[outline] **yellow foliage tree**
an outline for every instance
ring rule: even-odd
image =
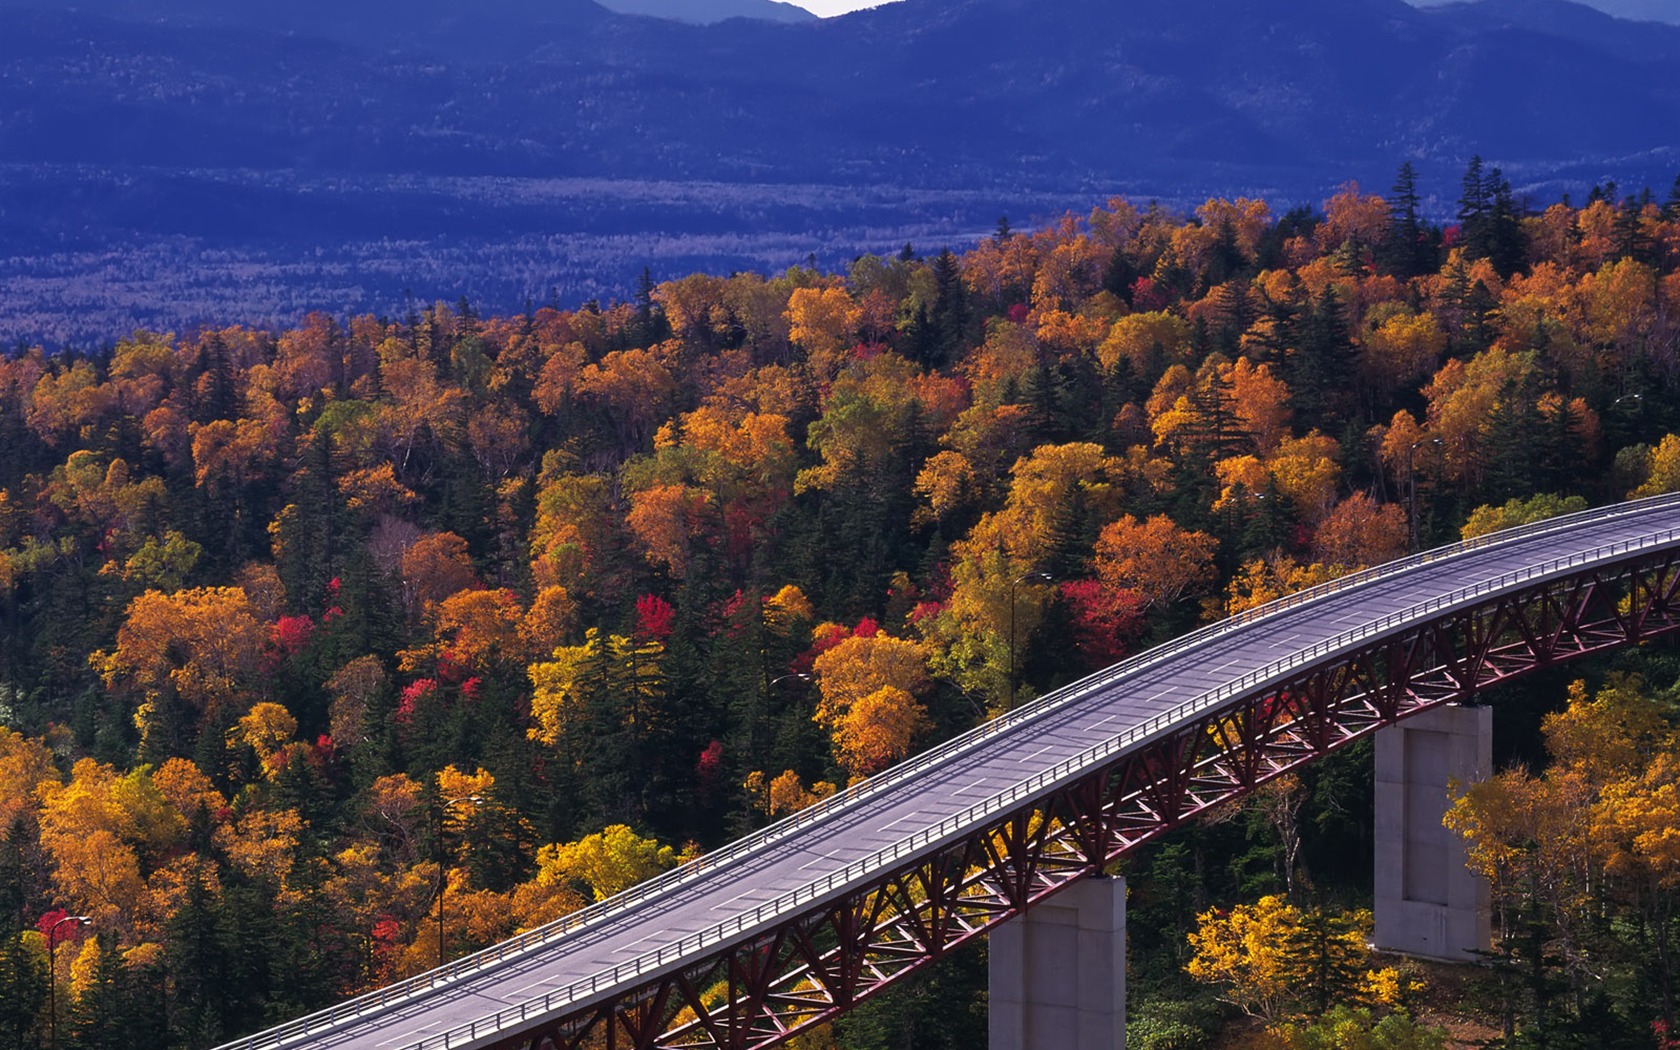
[[[907,755],[915,735],[929,727],[926,710],[914,696],[927,685],[926,660],[920,644],[880,634],[851,637],[819,655],[814,664],[820,696],[814,720],[832,731],[836,759],[855,777],[866,776]]]
[[[618,824],[573,843],[547,845],[537,851],[538,881],[576,880],[589,888],[596,901],[604,900],[675,866],[679,859],[676,850],[651,838],[642,838],[626,825]]]
[[[1447,335],[1432,313],[1391,312],[1366,335],[1362,366],[1369,380],[1382,387],[1392,388],[1421,379],[1434,371],[1447,347]]]
[[[147,701],[170,689],[200,710],[211,710],[236,698],[256,671],[266,636],[244,591],[233,586],[182,590],[171,595],[149,590],[133,600],[118,632],[114,651],[94,653],[91,659],[112,691]]]
[[[844,353],[853,344],[862,311],[842,287],[795,289],[788,298],[786,313],[791,339],[806,351],[813,375],[820,381],[831,379],[843,362]]]
[[[306,826],[296,811],[288,809],[275,811],[252,809],[242,814],[235,822],[218,827],[213,834],[213,843],[228,856],[231,865],[250,879],[274,887],[285,900],[292,900],[290,881],[300,839]]]
[[[1249,561],[1241,567],[1228,585],[1223,610],[1225,615],[1232,616],[1335,578],[1345,573],[1343,566],[1320,563],[1302,565],[1285,554],[1271,559]]]
[[[1461,530],[1461,538],[1469,539],[1587,509],[1587,501],[1581,496],[1566,497],[1542,493],[1526,499],[1513,499],[1500,506],[1482,505],[1473,510]]]
[[[932,727],[925,709],[908,691],[889,685],[875,690],[855,702],[832,724],[836,760],[856,779],[869,776],[908,756],[915,737]]]
[[[254,705],[228,732],[229,743],[249,746],[255,753],[266,776],[273,780],[288,764],[287,745],[294,743],[298,727],[297,721],[283,705],[271,702],[262,702]]]
[[[1194,980],[1222,987],[1224,999],[1248,1014],[1274,1020],[1282,1016],[1298,992],[1293,982],[1297,976],[1288,965],[1286,943],[1300,924],[1300,911],[1279,895],[1267,895],[1252,905],[1238,905],[1226,912],[1209,910],[1197,915],[1197,929],[1189,934],[1189,942],[1195,953],[1184,969]]]
[[[1197,929],[1188,935],[1194,954],[1184,968],[1193,979],[1221,987],[1223,998],[1246,1013],[1276,1022],[1296,1008],[1321,1015],[1330,1005],[1367,995],[1380,999],[1401,993],[1403,983],[1393,971],[1367,968],[1370,953],[1366,941],[1371,928],[1371,912],[1361,910],[1339,913],[1298,908],[1279,895],[1268,895],[1251,905],[1238,905],[1225,912],[1214,908],[1197,916]]]
[[[1382,563],[1404,555],[1408,544],[1408,526],[1402,509],[1394,504],[1382,504],[1360,491],[1340,501],[1320,523],[1314,535],[1314,553],[1322,562],[1354,569]]]
[[[1141,522],[1131,515],[1126,515],[1104,527],[1097,539],[1094,565],[1100,579],[1111,588],[1133,590],[1142,595],[1146,606],[1167,605],[1212,580],[1214,575],[1213,556],[1218,544],[1212,536],[1196,531],[1182,529],[1164,515],[1155,515]]]
[[[1630,494],[1628,498],[1642,498],[1676,491],[1680,491],[1680,436],[1668,433],[1648,454],[1646,464],[1646,480]]]
[[[156,859],[181,843],[187,823],[152,782],[146,767],[121,776],[110,766],[84,757],[73,766],[68,783],[50,782],[41,786],[40,841],[53,862],[52,881],[59,898],[111,928],[124,928],[144,913],[145,884],[141,856]]]
[[[1308,521],[1319,522],[1334,505],[1342,470],[1337,460],[1342,449],[1335,439],[1314,431],[1303,437],[1283,440],[1266,463],[1279,490],[1294,503]]]
[[[1170,363],[1179,363],[1189,349],[1191,329],[1180,317],[1164,312],[1145,312],[1125,316],[1115,321],[1108,334],[1098,349],[1099,360],[1107,370],[1113,368],[1123,359],[1140,371],[1146,371],[1154,360],[1163,360]]]
[[[835,784],[819,780],[808,789],[795,771],[787,770],[766,783],[764,772],[755,770],[749,774],[743,785],[756,809],[774,818],[790,815],[834,794],[837,789]]]
[[[31,824],[38,807],[38,790],[58,785],[60,779],[50,751],[40,741],[25,737],[11,729],[0,726],[0,827],[10,828],[19,820]]]

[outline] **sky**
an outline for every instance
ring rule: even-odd
[[[1680,0],[1577,0],[1615,15],[1680,24]],[[788,0],[824,18],[868,7],[878,6],[891,0]],[[1407,0],[1422,7],[1445,2],[1449,0]]]
[[[868,7],[879,6],[884,0],[789,0],[824,18]]]

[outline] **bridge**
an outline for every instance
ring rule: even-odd
[[[1048,695],[739,841],[606,901],[422,975],[230,1044],[222,1050],[419,1050],[697,1047],[733,1050],[766,1047],[824,1020],[1093,874],[1129,850],[1308,761],[1432,708],[1470,699],[1479,689],[1541,667],[1667,634],[1680,626],[1680,496],[1664,496],[1558,518],[1385,564],[1284,598],[1180,638]]]

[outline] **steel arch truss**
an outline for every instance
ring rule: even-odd
[[[513,1050],[759,1050],[836,1014],[1145,842],[1222,803],[1244,796],[1271,779],[1426,708],[1470,697],[1483,687],[1556,663],[1680,630],[1680,554],[1660,553],[1617,566],[1558,579],[1462,608],[1346,651],[1189,722],[1162,737],[854,891],[699,962],[498,1045]]]

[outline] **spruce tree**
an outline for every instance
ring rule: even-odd
[[[1333,433],[1349,419],[1354,408],[1357,350],[1352,341],[1342,304],[1333,287],[1328,285],[1303,315],[1296,331],[1294,352],[1287,361],[1287,376],[1297,410],[1302,417],[1318,420],[1321,429]]]
[[[1136,282],[1143,275],[1123,246],[1115,247],[1105,268],[1103,279],[1103,288],[1122,300],[1129,308],[1133,301],[1133,289]],[[1680,179],[1676,181],[1676,199],[1680,201]]]
[[[1433,268],[1425,258],[1427,246],[1419,213],[1420,201],[1417,193],[1415,170],[1409,161],[1402,164],[1391,192],[1389,224],[1386,237],[1378,252],[1378,260],[1387,271],[1402,278],[1417,276]]]
[[[1487,462],[1485,496],[1487,502],[1496,504],[1532,493],[1541,486],[1548,427],[1536,404],[1536,392],[1531,381],[1507,384],[1490,416],[1485,444]]]
[[[98,960],[87,986],[61,1021],[59,1030],[60,1044],[72,1050],[127,1050],[138,1047],[161,1047],[169,1045],[168,1012],[159,1008],[165,999],[164,983],[158,967],[128,963],[116,939],[108,934],[100,936]]]
[[[1526,259],[1526,239],[1521,226],[1521,210],[1515,202],[1510,184],[1497,166],[1489,172],[1486,187],[1492,196],[1486,227],[1486,254],[1500,274],[1507,277],[1521,269]]]
[[[1243,354],[1242,338],[1249,330],[1260,313],[1247,284],[1239,280],[1221,284],[1212,295],[1218,325],[1212,333],[1212,343],[1215,350],[1233,360]]]
[[[1322,1016],[1334,1004],[1346,1000],[1358,987],[1364,973],[1367,951],[1357,925],[1351,916],[1314,907],[1302,910],[1298,925],[1287,936],[1283,949],[1286,970],[1299,976],[1300,984],[1296,991],[1311,1014]]]
[[[969,322],[969,311],[965,288],[956,256],[947,247],[934,261],[933,272],[935,280],[936,294],[931,317],[934,335],[933,366],[942,367],[956,359],[960,353]]]
[[[46,962],[45,957],[26,942],[21,926],[0,936],[0,1048],[15,1048],[21,1050],[30,1043],[38,1026],[42,1024],[48,997]]]
[[[1473,156],[1463,177],[1456,216],[1460,226],[1460,241],[1469,257],[1480,258],[1487,256],[1487,221],[1492,209],[1492,193],[1488,186],[1483,160],[1479,154]]]

